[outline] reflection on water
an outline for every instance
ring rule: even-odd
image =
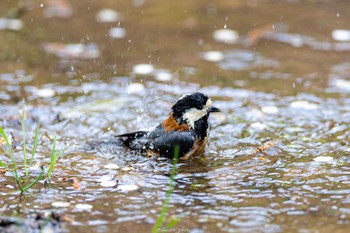
[[[139,130],[151,130],[166,117],[175,99],[185,93],[200,91],[208,94],[224,113],[211,115],[211,140],[205,156],[178,164],[174,191],[171,196],[168,216],[181,218],[176,228],[194,232],[284,232],[288,231],[317,232],[343,231],[350,223],[349,122],[350,116],[349,69],[347,26],[350,19],[344,1],[283,1],[278,4],[271,1],[220,1],[208,4],[201,1],[164,3],[143,1],[123,1],[116,5],[113,1],[71,3],[61,0],[56,2],[46,1],[38,5],[33,2],[6,2],[0,9],[0,17],[20,19],[24,26],[15,31],[7,26],[0,29],[0,40],[4,46],[0,52],[0,124],[17,143],[16,160],[21,158],[21,126],[20,109],[25,106],[28,147],[32,144],[34,131],[37,125],[41,125],[39,145],[31,175],[35,175],[42,164],[48,164],[53,135],[57,135],[59,149],[68,144],[70,148],[58,162],[50,187],[41,184],[34,187],[29,194],[19,199],[14,182],[9,172],[0,170],[0,216],[18,216],[29,221],[39,213],[47,217],[52,210],[59,215],[65,228],[69,231],[99,232],[151,230],[165,199],[172,161],[162,158],[147,158],[107,142],[115,134]],[[0,159],[10,163],[2,146],[0,150]]]

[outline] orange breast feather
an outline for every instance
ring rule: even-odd
[[[165,129],[166,132],[173,131],[189,131],[189,126],[185,124],[178,124],[174,118],[173,115],[171,115],[165,120],[164,120],[162,124]]]

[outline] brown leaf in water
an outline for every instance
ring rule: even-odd
[[[284,31],[285,25],[279,24],[269,24],[262,27],[259,27],[252,30],[248,33],[246,40],[246,46],[248,47],[252,46],[256,44],[268,34],[273,33]]]
[[[74,177],[72,180],[72,185],[75,190],[79,190],[80,188],[80,183],[78,178]]]
[[[270,149],[277,145],[280,141],[278,140],[271,140],[273,141],[269,141],[260,146],[256,149],[256,153],[261,153],[265,152],[265,151]]]

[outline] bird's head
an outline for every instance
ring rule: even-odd
[[[175,103],[172,108],[172,112],[173,116],[178,123],[184,123],[188,125],[193,129],[195,128],[195,122],[199,120],[203,119],[207,120],[208,117],[211,112],[217,112],[221,111],[218,108],[211,106],[212,102],[210,98],[206,95],[198,92],[188,94],[184,95],[178,99]]]

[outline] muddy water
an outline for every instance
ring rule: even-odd
[[[15,151],[17,160],[21,163],[22,152],[21,147],[20,109],[24,106],[27,117],[28,150],[31,148],[35,127],[40,124],[40,142],[30,176],[38,175],[41,165],[47,168],[53,137],[57,136],[59,149],[69,144],[69,148],[58,162],[50,185],[38,184],[22,197],[16,192],[17,186],[9,172],[0,172],[0,215],[30,220],[37,214],[55,212],[61,216],[63,229],[72,232],[131,232],[150,231],[159,215],[168,186],[171,161],[159,158],[147,158],[110,144],[94,149],[86,146],[88,142],[109,139],[113,134],[141,130],[150,130],[165,118],[174,100],[183,94],[194,91],[206,92],[223,112],[212,116],[211,140],[205,156],[178,164],[174,191],[171,196],[168,217],[181,219],[174,229],[179,232],[348,232],[350,225],[350,171],[349,167],[350,77],[350,41],[333,35],[336,29],[349,29],[350,15],[348,1],[214,1],[174,1],[166,4],[161,1],[106,1],[73,2],[20,2],[26,9],[21,17],[23,27],[19,30],[0,30],[0,122],[9,135],[11,131],[18,144]],[[6,1],[0,5],[0,15],[15,15],[19,12],[17,2]],[[117,16],[112,11],[112,22],[97,16],[99,11],[105,7],[118,12]],[[227,29],[221,37],[216,38],[213,33],[220,29]],[[1,148],[0,159],[9,162],[6,152]],[[109,33],[114,26],[117,34],[112,38]]]

